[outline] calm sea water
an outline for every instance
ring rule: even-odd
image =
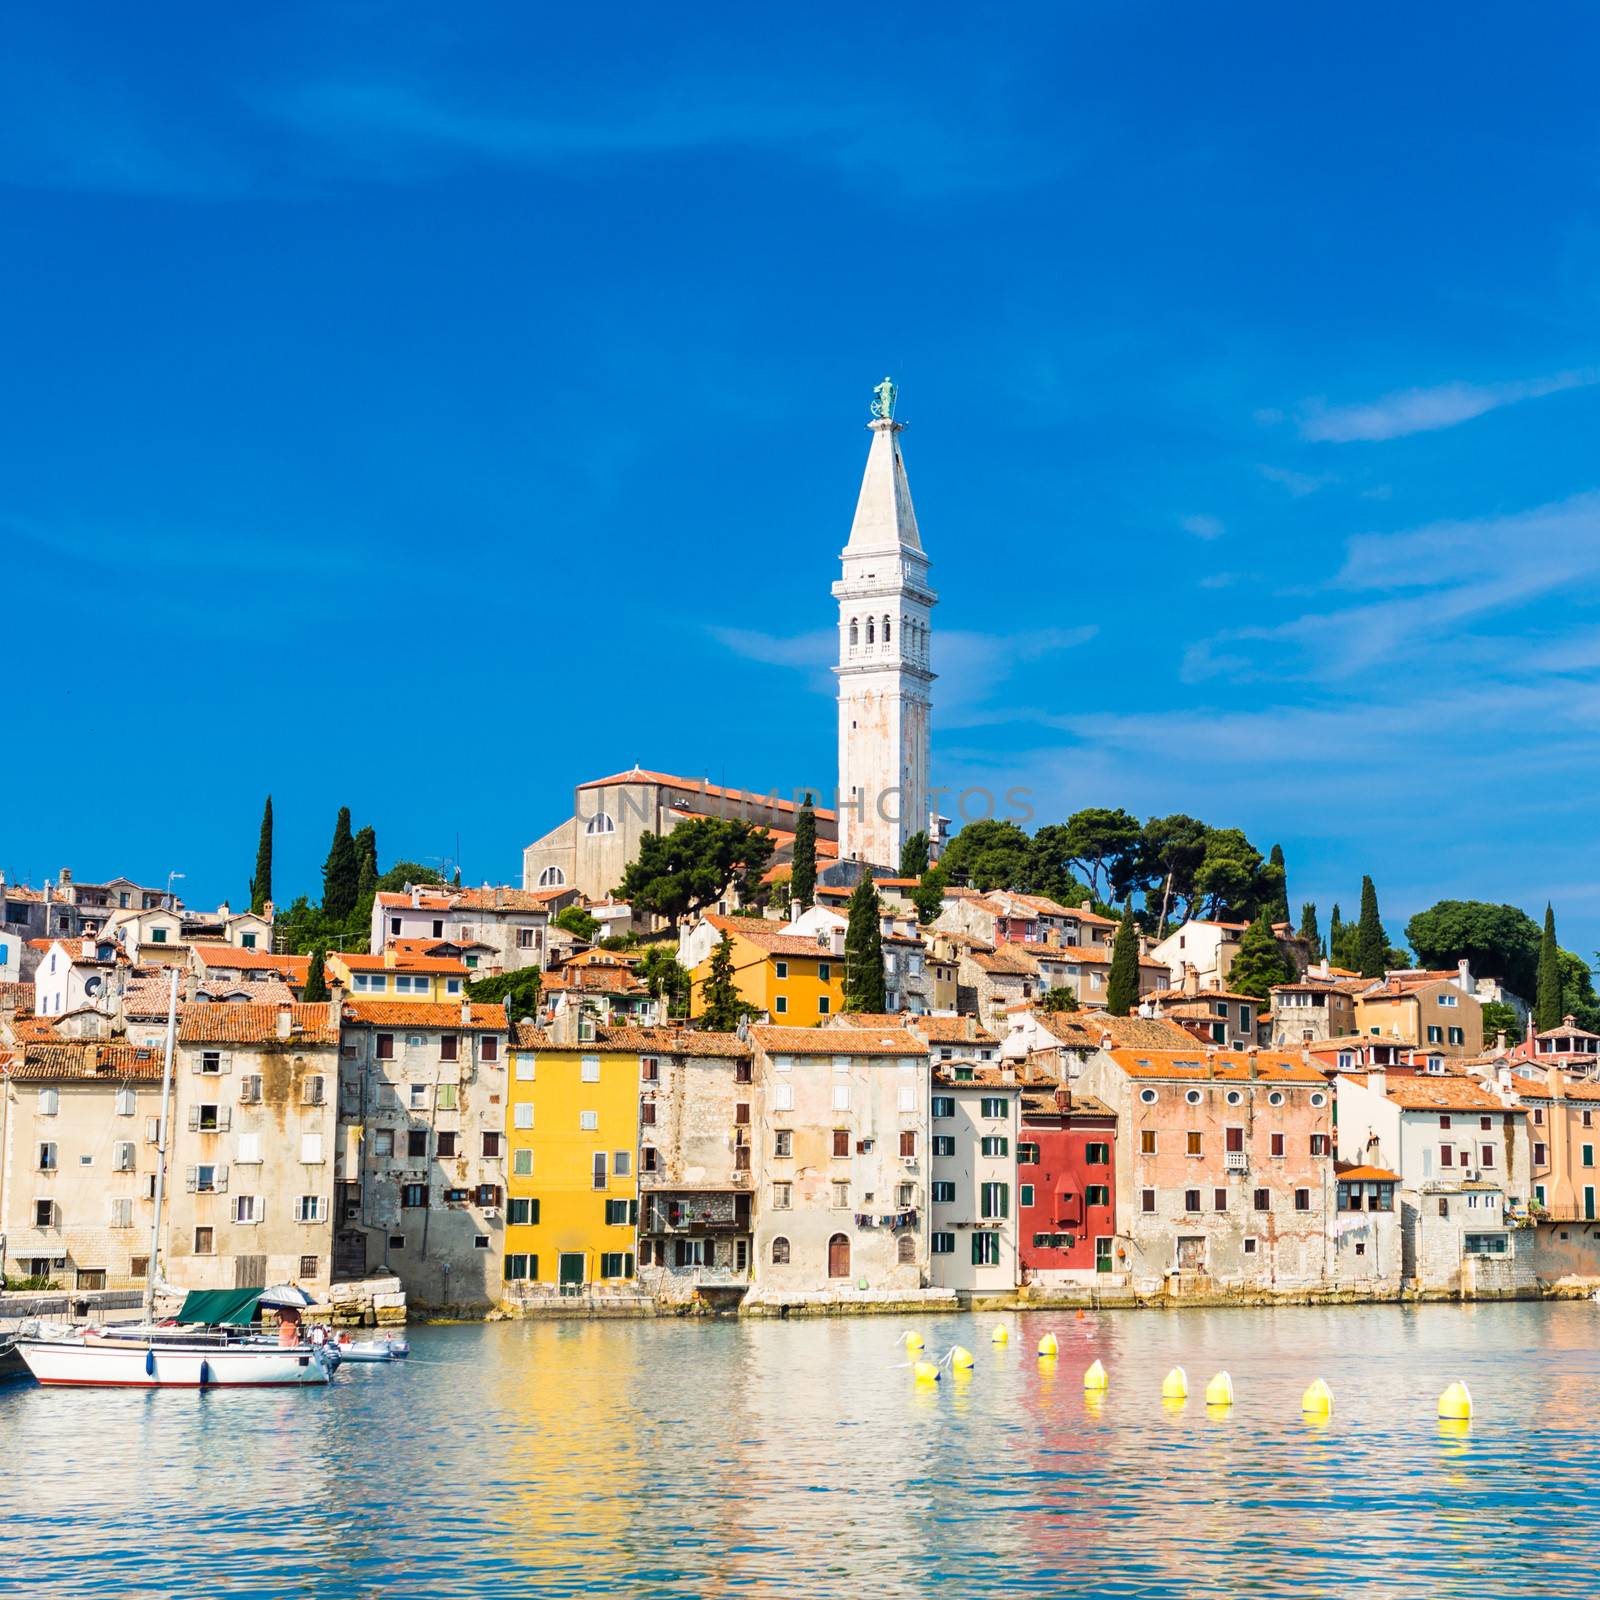
[[[1574,1304],[936,1317],[917,1324],[935,1352],[964,1341],[978,1356],[971,1380],[915,1389],[895,1337],[906,1324],[874,1319],[777,1323],[556,1323],[417,1329],[408,1365],[344,1369],[324,1391],[243,1393],[0,1390],[0,1565],[5,1591],[64,1596],[774,1595],[1427,1596],[1575,1595],[1593,1591],[1600,1554],[1600,1305]],[[1436,1396],[1457,1376],[1471,1385],[1479,1412],[1465,1439],[1441,1431]],[[1320,1374],[1334,1387],[1337,1408],[1325,1428],[1301,1419],[1299,1394]],[[1213,1417],[1198,1396],[1207,1377],[1225,1365],[1236,1380],[1237,1405]],[[1160,1378],[1173,1363],[1185,1365],[1196,1397],[1178,1409],[1159,1400]],[[1085,1402],[1080,1372],[1097,1356],[1112,1375],[1103,1407]],[[1031,1352],[1046,1329],[1059,1332],[1062,1356],[1045,1366]],[[1009,1348],[990,1345],[997,1321],[1013,1330]]]

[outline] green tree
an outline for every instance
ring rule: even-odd
[[[943,905],[943,896],[948,883],[948,876],[942,862],[929,868],[923,873],[916,889],[912,890],[909,897],[916,908],[920,925],[926,926],[937,920]]]
[[[270,793],[266,799],[260,828],[254,876],[251,881],[251,911],[260,916],[272,897],[273,815],[272,799]]]
[[[705,1029],[722,1032],[733,1032],[753,1008],[739,995],[735,977],[733,945],[725,933],[711,953],[707,977],[702,986],[699,1022]]]
[[[1541,942],[1539,925],[1522,910],[1512,905],[1446,899],[1411,917],[1405,935],[1420,965],[1436,969],[1454,966],[1465,958],[1476,975],[1496,978],[1510,991],[1525,1000],[1536,993]]]
[[[652,944],[645,949],[636,970],[637,975],[646,985],[652,995],[664,1002],[667,1017],[685,1016],[692,981],[690,973],[678,962],[670,946],[665,944]]]
[[[319,948],[311,953],[306,981],[302,990],[302,1000],[306,1003],[324,1003],[331,998],[325,975],[325,952]]]
[[[1590,1032],[1600,1032],[1600,998],[1596,995],[1592,975],[1587,963],[1574,952],[1563,949],[1559,952],[1562,972],[1563,1018],[1570,1013],[1579,1025]]]
[[[1493,1048],[1498,1034],[1503,1032],[1509,1044],[1516,1044],[1522,1036],[1522,1025],[1515,1007],[1506,1002],[1490,1001],[1482,1004],[1483,1041],[1485,1049]]]
[[[375,888],[378,893],[402,893],[407,885],[443,885],[445,881],[442,875],[436,870],[413,861],[399,861],[377,877]]]
[[[1282,890],[1282,872],[1270,864],[1239,829],[1210,829],[1207,836],[1205,854],[1194,880],[1196,901],[1204,908],[1204,915],[1219,921],[1251,921],[1264,908],[1274,905]]]
[[[627,868],[615,895],[637,909],[675,923],[713,904],[737,885],[742,899],[756,899],[773,850],[773,840],[765,830],[737,820],[721,818],[691,818],[664,835],[643,833],[638,856]]]
[[[1326,953],[1319,931],[1317,909],[1315,902],[1303,903],[1299,930],[1300,936],[1308,942],[1308,946],[1313,956],[1318,957]]]
[[[1270,912],[1264,909],[1245,931],[1229,971],[1228,986],[1235,991],[1253,996],[1264,1002],[1269,1000],[1272,985],[1290,981],[1294,974],[1277,944]]]
[[[1069,866],[1086,882],[1094,898],[1101,902],[1126,897],[1132,887],[1144,831],[1138,821],[1123,809],[1085,808],[1071,815],[1065,824],[1062,840]]]
[[[1079,1009],[1076,990],[1070,986],[1053,986],[1045,991],[1039,1001],[1039,1009],[1047,1013],[1074,1012]]]
[[[952,882],[965,882],[982,891],[1004,888],[1027,892],[1035,859],[1033,840],[1014,822],[991,819],[980,819],[966,824],[954,837],[941,858],[940,864]]]
[[[886,1005],[881,926],[881,909],[875,885],[869,875],[862,875],[848,903],[845,949],[844,1001],[847,1012],[880,1013]]]
[[[803,912],[811,907],[815,899],[816,873],[816,835],[815,814],[809,792],[797,814],[793,847],[793,862],[789,886],[791,904]]]
[[[1359,920],[1355,945],[1355,952],[1357,969],[1363,977],[1376,978],[1384,975],[1389,946],[1379,912],[1378,900],[1371,876],[1363,876]]]
[[[1127,1016],[1136,1008],[1139,998],[1139,945],[1138,932],[1131,910],[1126,909],[1117,929],[1107,981],[1105,1008],[1110,1015]]]
[[[542,986],[541,974],[536,967],[526,967],[470,982],[467,986],[469,1000],[475,1003],[501,1003],[506,1005],[508,1021],[513,1023],[537,1018]]]
[[[1563,975],[1552,907],[1547,903],[1537,963],[1534,1017],[1536,1029],[1543,1031],[1557,1026],[1562,1022],[1564,1004]]]
[[[360,858],[352,834],[349,807],[340,807],[332,841],[323,870],[322,911],[329,920],[338,923],[346,922],[355,908],[360,880]]]
[[[898,875],[903,878],[919,878],[928,868],[930,853],[929,836],[924,830],[910,834],[901,846]]]
[[[1286,875],[1285,857],[1281,844],[1274,843],[1269,854],[1269,865],[1276,870],[1278,881],[1275,897],[1266,909],[1273,924],[1287,924],[1290,919]]]
[[[597,919],[585,909],[576,905],[571,905],[559,912],[553,920],[554,925],[572,934],[580,940],[592,941],[600,925]]]
[[[371,914],[377,890],[378,873],[375,829],[366,825],[354,835],[354,843],[358,858],[359,866],[356,900],[350,919],[352,931],[370,939]]]
[[[1137,858],[1137,872],[1145,897],[1147,917],[1152,930],[1162,935],[1168,923],[1188,920],[1199,897],[1195,880],[1204,861],[1210,829],[1199,820],[1181,813],[1149,819],[1142,829]]]

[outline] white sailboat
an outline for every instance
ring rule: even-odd
[[[38,1328],[17,1338],[16,1349],[37,1381],[44,1386],[180,1387],[303,1386],[327,1384],[331,1368],[310,1345],[298,1341],[271,1343],[207,1325],[159,1327],[153,1323],[156,1290],[170,1288],[158,1276],[175,1039],[178,974],[174,969],[169,998],[152,1235],[143,1326],[114,1328]],[[294,1311],[307,1299],[300,1290],[246,1293],[248,1317],[262,1303]]]

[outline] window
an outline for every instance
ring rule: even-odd
[[[1146,1088],[1140,1091],[1140,1099],[1142,1103],[1149,1104],[1154,1104],[1158,1097],[1157,1091],[1153,1088]]]
[[[591,1185],[593,1189],[602,1190],[608,1186],[608,1154],[603,1151],[595,1151],[592,1158]]]
[[[972,1264],[976,1266],[998,1266],[1000,1259],[1000,1241],[998,1233],[991,1231],[977,1231],[972,1234]]]
[[[1311,1210],[1310,1192],[1309,1188],[1297,1188],[1294,1192],[1294,1209],[1299,1212],[1305,1212]]]
[[[1459,1026],[1450,1026],[1447,1031],[1448,1044],[1461,1046],[1464,1042],[1464,1029]]]
[[[456,1062],[459,1058],[459,1036],[454,1034],[445,1034],[440,1036],[440,1060],[446,1062]]]
[[[243,1225],[253,1224],[260,1220],[260,1214],[257,1197],[253,1195],[238,1195],[233,1198],[232,1207],[232,1219],[235,1223]]]
[[[1007,1103],[1005,1097],[982,1097],[980,1101],[980,1114],[984,1119],[995,1120],[1004,1120],[1007,1115]]]
[[[128,1198],[115,1198],[110,1201],[109,1210],[109,1226],[113,1228],[130,1228],[132,1224],[132,1200]]]
[[[410,1109],[414,1111],[427,1110],[429,1085],[421,1083],[408,1084],[408,1097]]]
[[[135,1144],[130,1141],[120,1141],[112,1145],[112,1169],[116,1172],[132,1172],[135,1167]]]
[[[980,1217],[987,1219],[1006,1218],[1009,1214],[1009,1185],[1002,1182],[986,1182],[980,1186]]]
[[[393,1060],[395,1056],[395,1046],[394,1035],[389,1033],[377,1033],[375,1047],[377,1060]]]
[[[850,1184],[846,1181],[835,1181],[832,1186],[832,1204],[834,1209],[848,1209],[850,1205]]]
[[[1201,1132],[1192,1130],[1186,1133],[1186,1155],[1190,1157],[1199,1157],[1203,1155],[1203,1140]]]
[[[208,1050],[201,1053],[199,1070],[204,1075],[219,1075],[222,1070],[222,1057],[220,1051]]]
[[[930,1196],[933,1203],[954,1204],[956,1187],[953,1181],[945,1180],[934,1180],[930,1186]]]
[[[1595,1166],[1593,1144],[1582,1144],[1581,1149],[1581,1165],[1587,1168]]]
[[[788,1006],[787,996],[780,995],[774,998],[773,1010],[776,1015],[783,1015],[787,1014]]]
[[[1018,1141],[1016,1158],[1019,1165],[1037,1164],[1039,1160],[1039,1148],[1038,1143]],[[941,1150],[935,1145],[935,1154],[954,1154],[954,1142],[952,1138],[949,1150]],[[1094,1145],[1087,1148],[1093,1150]]]
[[[788,1182],[772,1184],[772,1208],[776,1210],[786,1210],[791,1208],[791,1201],[792,1187]]]
[[[536,1225],[539,1220],[539,1200],[531,1198],[519,1197],[508,1200],[506,1210],[506,1219],[509,1226]]]
[[[300,1163],[310,1165],[320,1164],[324,1161],[323,1146],[323,1136],[319,1133],[308,1133],[302,1135],[300,1143]]]
[[[260,1103],[262,1099],[262,1077],[257,1074],[246,1074],[240,1078],[239,1098],[240,1104],[253,1104]]]
[[[633,1252],[604,1252],[600,1258],[600,1278],[605,1279],[632,1278],[635,1269]]]
[[[59,1091],[54,1088],[43,1088],[38,1093],[38,1116],[54,1116],[58,1114],[59,1102]]]
[[[1533,1163],[1537,1166],[1547,1165],[1547,1146],[1541,1142],[1535,1142],[1532,1147],[1532,1155]]]
[[[327,1201],[324,1195],[301,1195],[296,1202],[295,1211],[295,1221],[301,1223],[320,1223],[327,1219]]]
[[[499,1037],[491,1034],[483,1037],[480,1049],[481,1060],[486,1063],[498,1062],[499,1058]]]
[[[1146,1214],[1154,1214],[1156,1210],[1157,1200],[1156,1190],[1149,1188],[1141,1190],[1141,1213]]]
[[[407,1131],[407,1159],[426,1159],[428,1152],[428,1132],[424,1129],[412,1129]]]
[[[1185,1099],[1188,1104],[1193,1105],[1198,1105],[1201,1101],[1202,1097],[1201,1092],[1197,1089],[1191,1089],[1186,1092]]]
[[[933,1232],[930,1237],[930,1253],[934,1255],[948,1255],[954,1253],[956,1235],[952,1232]]]
[[[1270,1136],[1270,1154],[1274,1157],[1284,1157],[1286,1152],[1286,1135],[1281,1132],[1273,1132]]]
[[[533,1152],[529,1149],[524,1148],[513,1151],[513,1163],[512,1170],[514,1175],[523,1176],[531,1176],[533,1169]],[[441,1134],[441,1157],[445,1153],[443,1149],[443,1140],[448,1136]],[[451,1134],[452,1146],[452,1155],[454,1136]]]
[[[528,1281],[533,1275],[529,1263],[538,1259],[523,1253],[509,1253],[504,1256],[503,1277],[508,1282]]]
[[[657,1172],[659,1165],[658,1151],[653,1147],[647,1145],[642,1147],[640,1154],[641,1164],[640,1170],[645,1173]]]
[[[151,942],[161,944],[167,942],[168,929],[161,926],[157,926],[151,929],[152,938]]]
[[[984,1136],[980,1142],[980,1153],[986,1157],[1003,1157],[1008,1154],[1009,1146],[1009,1140],[1002,1136]]]
[[[1280,1106],[1284,1103],[1284,1094],[1280,1091],[1272,1091],[1268,1097],[1268,1104],[1275,1107]]]
[[[1329,1155],[1329,1136],[1324,1134],[1311,1134],[1310,1139],[1310,1154],[1314,1157],[1322,1157]]]
[[[586,835],[610,834],[616,832],[614,820],[604,811],[598,811],[587,820],[585,827]]]
[[[933,1095],[931,1101],[931,1116],[936,1119],[944,1119],[953,1118],[955,1114],[955,1098],[951,1096]]]
[[[774,962],[775,968],[775,977],[778,979],[786,979],[788,975],[788,962],[781,960]]]
[[[608,1199],[604,1202],[605,1212],[605,1225],[610,1226],[625,1226],[637,1221],[636,1207],[638,1202],[624,1199]]]
[[[38,1155],[37,1170],[47,1172],[57,1170],[58,1162],[57,1145],[52,1142],[41,1142],[38,1147]]]
[[[1243,1253],[1247,1255],[1252,1255],[1257,1253],[1258,1240],[1254,1237],[1246,1237],[1243,1241]]]
[[[1019,1208],[1023,1209],[1032,1207],[1035,1202],[1035,1186],[1031,1184],[1021,1184],[1019,1188]]]
[[[401,1185],[401,1207],[410,1209],[425,1208],[428,1203],[428,1185],[424,1183],[406,1183]]]
[[[779,1083],[773,1086],[772,1097],[772,1105],[774,1110],[779,1111],[793,1110],[794,1102],[794,1091],[792,1083]]]
[[[214,1253],[214,1229],[208,1226],[194,1228],[194,1255],[210,1255]]]
[[[1085,1145],[1085,1162],[1089,1165],[1109,1165],[1109,1144],[1104,1142],[1090,1142]]]
[[[620,1178],[631,1176],[632,1156],[631,1151],[618,1151],[613,1154],[613,1175]]]
[[[1226,1188],[1216,1188],[1213,1192],[1213,1210],[1217,1212],[1225,1212],[1228,1208],[1228,1192]]]
[[[936,1158],[955,1156],[955,1141],[953,1137],[935,1135],[932,1139],[932,1154]],[[1019,1162],[1021,1158],[1021,1151],[1026,1148],[1034,1148],[1019,1145]]]
[[[516,1057],[516,1078],[520,1081],[534,1081],[536,1068],[535,1059],[532,1055],[522,1054]]]
[[[820,981],[825,982],[830,981],[831,975],[831,967],[829,963],[825,962],[818,962],[817,975]]]
[[[1253,1191],[1253,1210],[1264,1212],[1270,1210],[1270,1191],[1265,1188],[1258,1188]]]
[[[1508,1236],[1502,1232],[1497,1234],[1466,1234],[1464,1240],[1464,1253],[1471,1255],[1504,1255],[1508,1253]]]
[[[1140,1154],[1149,1156],[1157,1154],[1157,1131],[1152,1129],[1143,1129],[1140,1134]]]
[[[914,1130],[903,1130],[899,1137],[899,1153],[901,1158],[908,1160],[915,1159],[917,1155],[917,1136]]]
[[[522,1102],[514,1105],[513,1110],[513,1124],[516,1129],[523,1130],[531,1130],[534,1126],[534,1106],[530,1103]]]
[[[560,867],[552,865],[544,868],[540,874],[538,881],[539,887],[553,887],[564,886],[566,880],[563,872]]]
[[[787,1129],[780,1129],[774,1131],[773,1156],[781,1158],[787,1158],[792,1156],[792,1131]]]

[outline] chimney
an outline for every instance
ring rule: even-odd
[[[327,983],[329,994],[330,1015],[336,1020],[342,1018],[342,1008],[345,998],[343,985],[337,978],[329,977]]]
[[[463,997],[460,1008],[460,1020],[463,1027],[469,1026],[471,1022],[471,1003],[469,999]]]
[[[1461,958],[1458,962],[1458,970],[1457,985],[1464,993],[1471,994],[1475,993],[1475,987],[1470,970],[1469,959]]]
[[[411,887],[411,902],[413,907],[420,907],[422,894],[422,889],[420,885],[416,885]]]
[[[276,1024],[276,1035],[279,1040],[286,1042],[291,1038],[292,1028],[292,1008],[286,1004],[281,1004],[277,1007]]]
[[[1259,1078],[1259,1052],[1256,1046],[1252,1045],[1247,1048],[1246,1052],[1249,1075],[1252,1080]]]
[[[71,870],[66,868],[62,868],[59,874],[59,883],[63,888],[71,884],[73,880]]]
[[[181,994],[184,1003],[191,1003],[196,999],[197,981],[196,975],[192,969],[185,969],[183,976]]]
[[[1199,975],[1197,970],[1191,963],[1185,962],[1183,966],[1182,987],[1183,993],[1187,996],[1194,996],[1200,993]]]
[[[1387,1072],[1380,1067],[1369,1071],[1367,1075],[1367,1087],[1380,1096],[1386,1095],[1387,1081]]]

